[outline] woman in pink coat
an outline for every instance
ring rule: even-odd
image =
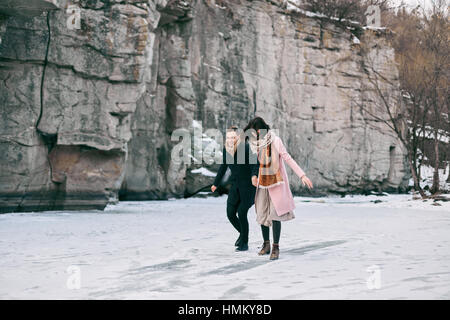
[[[296,162],[292,158],[286,150],[280,138],[270,128],[261,117],[257,117],[251,120],[245,129],[246,135],[250,137],[250,146],[253,152],[258,155],[258,160],[260,165],[258,175],[252,177],[252,184],[257,188],[255,198],[255,209],[258,222],[261,226],[264,243],[259,255],[270,254],[269,226],[273,226],[273,243],[272,252],[269,259],[274,260],[279,258],[279,243],[281,228],[281,221],[287,221],[295,218],[294,211],[295,206],[288,179],[284,163],[287,163],[301,179],[302,183],[311,189],[313,186],[310,180]]]

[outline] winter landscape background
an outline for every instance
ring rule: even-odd
[[[400,1],[376,0],[349,0],[337,1],[273,0],[0,0],[0,299],[417,299],[450,299],[450,182],[449,75],[450,63],[448,5],[444,0],[410,0],[407,7],[399,8]],[[261,116],[279,133],[289,152],[315,185],[308,191],[287,168],[297,207],[294,221],[282,224],[279,261],[256,255],[262,242],[253,207],[250,211],[250,251],[235,253],[233,245],[237,235],[226,218],[226,195],[216,196],[204,190],[188,200],[183,198],[212,183],[219,164],[202,161],[207,145],[220,145],[206,130],[217,129],[222,135],[231,124],[242,128],[255,116]],[[180,164],[170,155],[178,142],[173,132],[184,127],[201,151]],[[375,2],[383,12],[382,27],[367,23],[365,8]]]

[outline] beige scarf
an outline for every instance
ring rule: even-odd
[[[250,139],[250,147],[252,151],[258,155],[258,159],[260,163],[259,173],[258,177],[259,183],[259,188],[269,188],[284,183],[280,170],[279,155],[275,148],[272,148],[272,143],[275,137],[274,131],[269,130],[267,134],[261,139]]]

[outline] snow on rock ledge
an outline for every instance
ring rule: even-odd
[[[22,16],[29,17],[41,15],[40,14],[45,11],[54,10],[58,9],[58,0],[0,0],[0,13],[12,16]]]

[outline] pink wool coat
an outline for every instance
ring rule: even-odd
[[[284,163],[286,162],[300,178],[305,174],[304,172],[287,151],[281,140],[278,136],[275,136],[272,145],[279,153],[280,170],[284,183],[278,185],[273,187],[268,188],[269,194],[274,206],[278,216],[280,216],[294,210],[295,206],[292,193],[289,186],[289,183]],[[259,178],[258,183],[257,187],[259,187]]]

